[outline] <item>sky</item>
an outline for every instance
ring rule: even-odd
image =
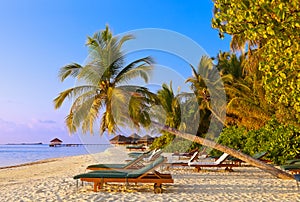
[[[62,83],[58,78],[59,69],[63,66],[73,62],[83,64],[88,54],[85,44],[87,36],[91,36],[96,32],[104,29],[105,25],[109,25],[114,34],[121,34],[132,30],[147,29],[161,29],[177,33],[186,38],[193,41],[203,48],[208,55],[215,56],[220,50],[228,51],[230,38],[220,39],[218,35],[218,31],[211,28],[211,23],[213,3],[209,0],[192,0],[188,1],[176,0],[147,0],[143,1],[135,0],[124,1],[120,0],[112,0],[108,1],[100,0],[81,0],[77,1],[69,0],[10,0],[8,1],[0,1],[0,66],[1,73],[0,86],[0,144],[12,143],[35,142],[49,143],[51,139],[58,137],[66,143],[75,143],[82,142],[82,134],[68,135],[64,120],[71,105],[66,104],[58,110],[54,109],[53,100],[61,91],[74,86],[74,80],[69,79]],[[158,58],[157,65],[179,75],[183,80],[191,73],[188,69],[181,68],[186,62],[177,57],[171,56],[166,53],[155,52],[153,56]],[[163,71],[155,76],[164,75]],[[147,51],[140,54],[148,54]]]

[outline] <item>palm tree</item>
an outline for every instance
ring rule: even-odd
[[[158,105],[153,106],[151,110],[151,117],[161,123],[163,122],[166,125],[172,128],[179,129],[181,122],[181,107],[180,96],[179,94],[175,95],[172,88],[172,83],[171,81],[169,87],[165,82],[162,86],[162,89],[158,90],[156,95],[157,103]],[[167,132],[162,131],[162,136],[159,137],[154,140],[153,145],[158,148],[167,147],[171,143],[174,138],[174,135]]]
[[[220,52],[217,58],[217,62],[216,66],[221,73],[222,77],[227,76],[232,78],[230,79],[224,80],[224,84],[227,96],[228,101],[227,108],[227,120],[228,124],[232,125],[232,124],[246,127],[248,129],[257,129],[264,125],[267,121],[271,118],[272,112],[270,104],[266,102],[265,96],[265,92],[263,88],[262,79],[261,73],[259,72],[257,68],[252,68],[253,71],[249,71],[246,67],[247,60],[245,60],[245,56],[241,55],[240,57],[237,57],[236,54],[232,54],[224,52]]]
[[[217,120],[215,123],[223,124],[223,113],[225,112],[226,98],[224,93],[223,97],[221,91],[219,91],[222,87],[221,82],[221,78],[218,74],[217,70],[214,66],[211,58],[207,57],[208,56],[203,56],[200,61],[196,69],[191,64],[192,73],[192,77],[190,77],[185,81],[191,84],[191,88],[193,92],[192,94],[186,94],[184,95],[190,97],[191,95],[194,99],[191,99],[192,102],[196,102],[194,101],[195,97],[198,104],[199,124],[197,134],[198,136],[202,136],[207,133],[211,122],[211,119],[214,118]],[[223,76],[224,81],[229,76]],[[211,96],[215,98],[211,100]],[[218,103],[215,103],[217,99]]]
[[[121,48],[126,41],[133,39],[133,35],[126,35],[122,37],[113,37],[108,25],[105,30],[95,33],[92,37],[88,37],[86,44],[89,50],[89,57],[87,62],[84,66],[74,63],[62,67],[59,74],[61,81],[64,81],[67,77],[71,76],[78,80],[83,84],[66,90],[60,93],[54,100],[55,108],[58,109],[67,98],[73,98],[73,102],[69,113],[66,119],[66,124],[70,133],[75,133],[80,127],[84,133],[89,131],[93,133],[94,122],[101,122],[100,129],[101,134],[106,131],[109,133],[114,133],[119,129],[118,126],[125,122],[128,124],[129,114],[128,116],[129,101],[130,97],[139,97],[140,94],[147,91],[147,89],[136,86],[125,85],[132,79],[140,77],[147,83],[150,70],[151,70],[153,61],[151,57],[146,57],[133,61],[125,66],[125,55]],[[98,120],[102,109],[104,109],[101,120]]]

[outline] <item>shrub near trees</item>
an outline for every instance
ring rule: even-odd
[[[284,164],[286,160],[300,157],[300,132],[299,128],[289,124],[289,125],[280,124],[279,122],[273,119],[261,128],[257,130],[251,130],[247,131],[245,128],[241,127],[232,126],[224,129],[219,138],[218,141],[220,144],[228,146],[237,150],[240,149],[244,153],[252,155],[258,152],[266,151],[267,153],[266,157],[270,160],[275,164]],[[214,155],[218,155],[221,153],[214,150],[212,153]]]

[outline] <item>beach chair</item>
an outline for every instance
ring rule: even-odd
[[[86,173],[77,175],[73,177],[74,179],[89,182],[94,182],[94,191],[97,192],[98,188],[102,188],[105,183],[113,182],[120,183],[127,183],[125,184],[133,183],[137,184],[138,183],[154,183],[154,193],[162,193],[162,183],[175,183],[171,175],[172,174],[162,174],[154,169],[163,164],[166,160],[166,157],[160,156],[154,161],[150,163],[142,168],[136,170],[120,171],[115,170],[107,171],[109,170],[101,171],[93,171]]]
[[[295,162],[297,163],[283,165],[279,166],[284,170],[287,171],[293,174],[300,174],[300,164],[299,162]]]
[[[143,167],[143,159],[148,156],[148,153],[141,155],[125,164],[96,164],[90,165],[85,169],[90,170],[114,170],[119,169],[117,170],[130,169],[136,169],[142,167]]]
[[[196,152],[199,152],[199,150],[200,149],[196,148],[190,151],[191,152],[179,153],[177,152],[172,154],[172,156],[177,156],[180,160],[180,157],[189,158],[192,156],[194,156],[192,155]]]
[[[284,165],[280,165],[280,167],[284,170],[289,172],[293,174],[300,174],[300,159],[289,159],[291,160],[287,160]]]
[[[132,152],[128,153],[128,156],[132,158],[136,158],[140,156],[140,155],[149,154],[155,150],[148,150],[150,151],[142,152]]]
[[[195,168],[198,172],[204,167],[225,167],[225,170],[228,171],[233,171],[232,167],[237,167],[240,165],[233,163],[224,163],[225,161],[229,156],[229,154],[225,153],[219,157],[216,161],[206,162],[208,161],[196,162],[190,162],[187,164],[191,167],[195,167]]]
[[[145,153],[130,161],[126,164],[98,164],[90,165],[85,169],[92,170],[121,170],[132,169],[136,169],[140,168],[144,166],[143,162],[149,162],[157,158],[162,152],[160,149],[158,150],[154,150],[150,153]]]
[[[189,160],[171,161],[173,162],[169,163],[166,164],[169,169],[169,167],[178,166],[188,166],[188,163],[191,162],[195,161],[198,157],[199,152],[198,151],[194,152],[194,153]]]
[[[161,149],[154,149],[152,153],[149,155],[151,156],[145,157],[142,159],[146,162],[149,162],[155,159],[161,155],[162,151]]]
[[[258,160],[262,161],[266,163],[271,162],[271,161],[263,159],[263,157],[265,157],[267,153],[266,151],[261,151],[263,152],[258,152],[253,155],[252,154],[252,158],[254,158]],[[230,158],[229,156],[228,160],[229,160],[236,164],[241,165],[243,163],[245,162],[237,158],[233,157]]]

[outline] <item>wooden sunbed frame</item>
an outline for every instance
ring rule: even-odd
[[[132,183],[154,183],[154,193],[162,193],[162,184],[165,183],[174,183],[174,181],[171,175],[172,174],[162,174],[157,171],[155,171],[155,168],[161,165],[166,162],[166,158],[162,157],[158,157],[160,158],[164,158],[164,160],[160,163],[155,165],[148,170],[144,173],[135,178],[133,177],[112,178],[108,177],[94,178],[85,177],[79,178],[81,181],[92,182],[94,183],[94,190],[96,193],[98,189],[102,188],[104,183],[112,182],[123,183],[127,183],[125,184]],[[98,171],[93,171],[96,172]]]

